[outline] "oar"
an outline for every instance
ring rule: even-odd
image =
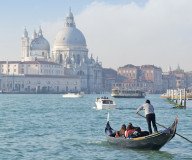
[[[109,111],[107,117],[107,123],[109,120]]]
[[[177,135],[181,137],[191,143],[192,143],[192,141],[181,135],[177,133],[174,133]],[[168,128],[166,127],[165,126],[160,124],[156,122],[156,124],[166,129]],[[138,115],[144,118],[146,118],[146,117],[138,113],[137,112]]]

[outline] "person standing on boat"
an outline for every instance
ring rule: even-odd
[[[144,110],[145,112],[145,114],[148,126],[149,134],[153,134],[152,133],[151,123],[152,123],[154,130],[154,132],[157,132],[156,120],[155,116],[154,109],[153,105],[151,105],[150,100],[146,100],[145,104],[144,104],[137,109],[137,114],[140,110]]]

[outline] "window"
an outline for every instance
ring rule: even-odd
[[[22,74],[24,74],[24,68],[22,68],[21,71]]]
[[[61,53],[59,56],[59,62],[60,64],[63,63],[63,58]]]

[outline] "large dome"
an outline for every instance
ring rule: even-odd
[[[55,40],[54,47],[65,46],[86,46],[86,41],[84,36],[80,30],[79,30],[75,27],[65,27],[60,31],[59,31],[57,35]]]
[[[30,45],[30,49],[31,51],[36,50],[45,50],[50,51],[50,46],[48,41],[41,35],[42,36],[38,36],[38,37],[33,39]]]
[[[66,18],[65,24],[64,28],[60,31],[58,33],[55,40],[54,47],[55,50],[59,50],[63,48],[63,47],[70,46],[86,47],[86,41],[84,36],[81,31],[77,29],[75,23],[73,15],[70,9],[67,17]]]

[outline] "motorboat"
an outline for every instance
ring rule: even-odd
[[[66,98],[78,98],[83,97],[84,93],[82,92],[76,92],[72,93],[73,92],[69,93],[63,94],[63,97]]]
[[[116,103],[111,99],[110,99],[107,97],[100,97],[102,98],[97,98],[95,102],[96,106],[96,108],[100,110],[101,109],[111,109],[116,107]]]

